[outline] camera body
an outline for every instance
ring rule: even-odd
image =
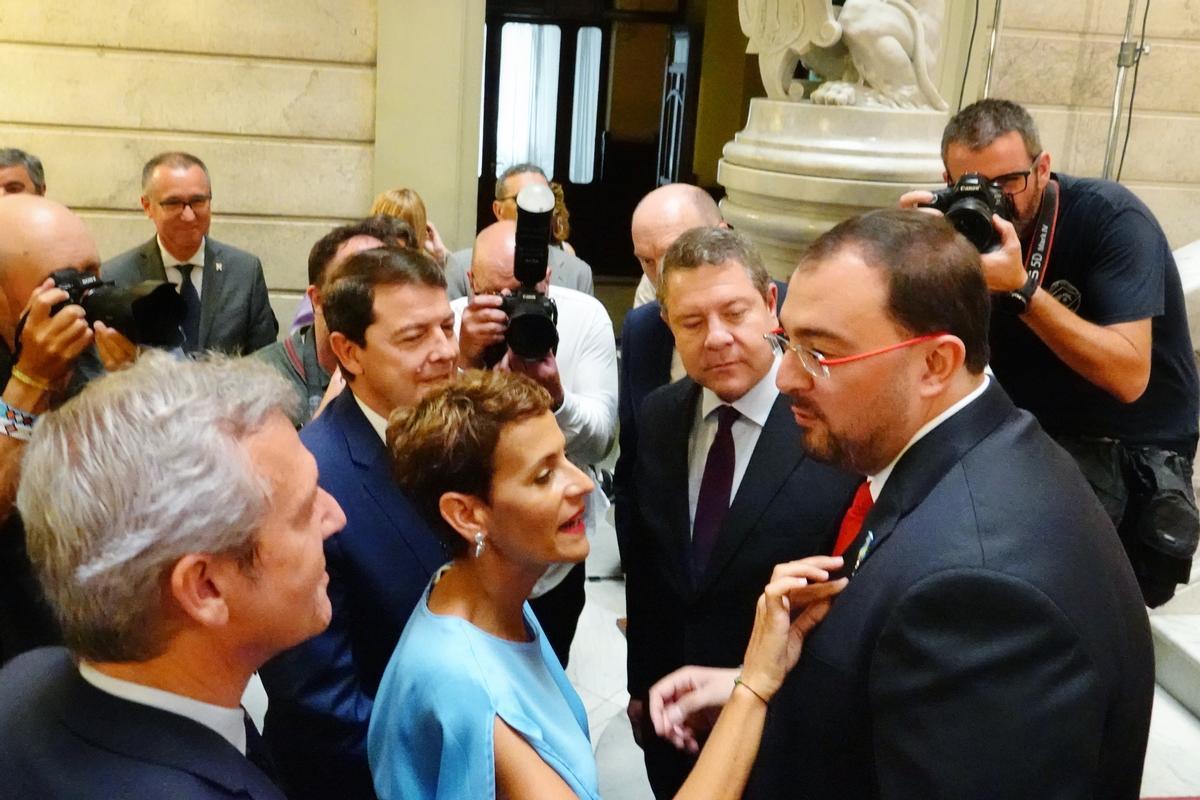
[[[982,253],[991,251],[999,246],[1000,240],[992,224],[993,213],[1010,222],[1014,216],[1011,202],[1000,186],[977,173],[968,173],[961,176],[953,186],[934,192],[934,201],[922,206],[934,208],[942,212],[948,221]]]
[[[554,199],[551,189],[541,184],[532,184],[523,188],[516,198],[518,212],[514,260],[514,275],[521,285],[503,298],[502,309],[509,319],[504,346],[490,348],[484,355],[485,362],[490,366],[499,361],[507,348],[517,356],[528,361],[540,361],[555,351],[559,340],[557,329],[558,312],[555,301],[537,287],[546,279]]]
[[[165,281],[144,281],[129,289],[120,288],[110,281],[104,281],[98,276],[71,268],[63,268],[50,274],[56,287],[68,293],[68,299],[50,309],[53,315],[69,303],[83,307],[89,326],[99,321],[116,330],[136,344],[169,348],[182,345],[181,325],[185,315],[184,302],[172,285]]]

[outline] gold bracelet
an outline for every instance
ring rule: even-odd
[[[51,387],[50,383],[44,380],[30,376],[15,366],[11,370],[11,375],[19,381],[31,387],[44,392],[50,391]]]
[[[769,707],[769,701],[742,679],[740,673],[734,680],[735,688],[740,685],[745,688],[753,695]]]

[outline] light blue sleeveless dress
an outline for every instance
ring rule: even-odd
[[[495,798],[494,719],[498,716],[521,735],[581,799],[598,799],[598,781],[584,707],[568,680],[527,603],[523,606],[525,623],[533,638],[530,642],[512,642],[492,636],[460,618],[435,614],[428,609],[428,587],[406,626],[381,681],[370,720],[367,747],[374,784],[380,800]]]

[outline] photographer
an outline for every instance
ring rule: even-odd
[[[594,465],[602,460],[612,443],[617,421],[617,374],[615,344],[611,323],[602,304],[591,296],[569,288],[549,285],[550,267],[537,287],[557,305],[558,345],[541,360],[530,361],[517,356],[508,348],[496,363],[485,359],[485,350],[505,343],[509,320],[503,309],[503,294],[513,293],[522,285],[514,273],[517,223],[502,220],[484,229],[476,239],[468,278],[473,294],[451,301],[459,329],[459,365],[464,368],[495,368],[524,373],[546,388],[552,397],[554,415],[566,439],[566,453],[572,462],[595,475]],[[531,604],[561,662],[566,665],[576,623],[584,601],[584,568],[582,564],[552,566],[535,588]],[[590,497],[586,516],[588,535],[595,532],[594,520],[603,513],[603,493],[597,490]]]
[[[55,313],[53,307],[68,300],[68,293],[54,286],[50,273],[69,267],[94,274],[100,265],[95,242],[79,217],[60,204],[35,195],[22,194],[0,198],[0,379],[4,418],[0,427],[0,604],[0,663],[33,646],[56,641],[57,633],[32,579],[24,546],[24,532],[13,505],[19,480],[21,459],[36,416],[59,403],[104,367],[114,369],[134,360],[137,347],[125,337],[98,322],[93,330],[87,323],[83,307],[67,304]],[[18,342],[17,332],[22,316],[27,314]]]
[[[982,254],[983,271],[995,305],[990,332],[991,368],[1017,405],[1030,411],[1076,460],[1119,531],[1148,606],[1158,606],[1172,597],[1177,583],[1188,582],[1199,527],[1191,483],[1200,393],[1178,271],[1165,236],[1147,206],[1121,185],[1108,181],[1076,178],[1051,172],[1051,155],[1043,150],[1033,120],[1023,108],[1009,101],[990,99],[970,105],[953,118],[943,133],[942,154],[948,186],[973,172],[999,187],[1008,200],[1010,220],[992,217],[1000,246]],[[899,205],[910,208],[932,202],[930,192],[905,193]]]

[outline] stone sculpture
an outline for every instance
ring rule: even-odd
[[[762,80],[770,99],[799,99],[791,78],[799,61],[826,79],[810,96],[812,103],[828,105],[948,109],[930,77],[936,68],[946,0],[847,0],[837,16],[830,0],[738,0],[741,26],[750,41],[746,52],[758,55]]]

